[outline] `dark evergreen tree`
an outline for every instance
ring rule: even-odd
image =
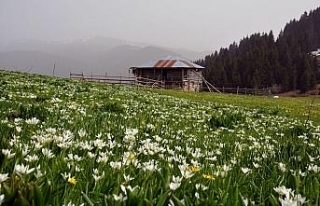
[[[205,78],[216,86],[247,87],[263,88],[278,85],[284,91],[299,89],[304,92],[315,87],[315,84],[320,81],[320,76],[315,61],[311,58],[310,52],[320,48],[320,8],[308,13],[304,13],[299,20],[291,20],[280,33],[276,40],[273,33],[274,32],[253,34],[244,38],[237,45],[234,41],[228,48],[221,48],[219,52],[207,56],[202,60],[196,62],[208,68],[204,73]]]

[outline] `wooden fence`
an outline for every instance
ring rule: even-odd
[[[95,82],[99,82],[111,84],[118,84],[133,85],[145,87],[158,88],[165,88],[164,82],[156,80],[141,77],[137,77],[117,76],[97,75],[94,75],[86,76],[82,73],[70,73],[70,78],[73,79],[84,81]]]
[[[244,88],[236,87],[238,88],[222,87],[217,87],[217,88],[221,93],[225,93],[240,94],[253,95],[268,96],[272,94],[271,89],[272,88],[264,88],[260,89],[256,88]],[[209,90],[204,87],[205,92],[206,90],[209,91]]]
[[[117,84],[134,85],[140,87],[158,88],[169,89],[178,88],[179,85],[182,86],[183,81],[174,81],[170,82],[170,81],[165,82],[157,80],[141,77],[134,77],[118,76],[96,75],[92,75],[86,76],[82,73],[70,73],[70,78],[83,81],[95,82],[99,82],[111,84]],[[224,93],[242,94],[251,95],[257,95],[266,96],[271,95],[271,88],[256,89],[258,88],[242,88],[218,87],[214,90]],[[208,89],[210,88],[203,85],[203,91],[211,92],[213,91]]]

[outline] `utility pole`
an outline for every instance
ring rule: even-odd
[[[53,76],[55,76],[56,63],[57,62],[54,62],[53,69]]]

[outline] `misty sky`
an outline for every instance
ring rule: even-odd
[[[299,18],[304,11],[309,11],[320,6],[319,0],[0,0],[0,43],[5,44],[12,40],[33,39],[52,41],[71,41],[77,39],[84,39],[98,36],[113,37],[130,41],[150,43],[163,46],[187,48],[193,50],[213,50],[226,47],[234,41],[238,42],[241,38],[256,32],[268,32],[272,29],[276,36],[290,19]]]

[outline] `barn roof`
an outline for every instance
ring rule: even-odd
[[[129,69],[135,70],[133,69],[140,68],[189,68],[204,69],[204,67],[200,66],[180,57],[178,57],[168,56],[168,57],[161,59],[150,61],[146,63],[139,66],[132,67]]]

